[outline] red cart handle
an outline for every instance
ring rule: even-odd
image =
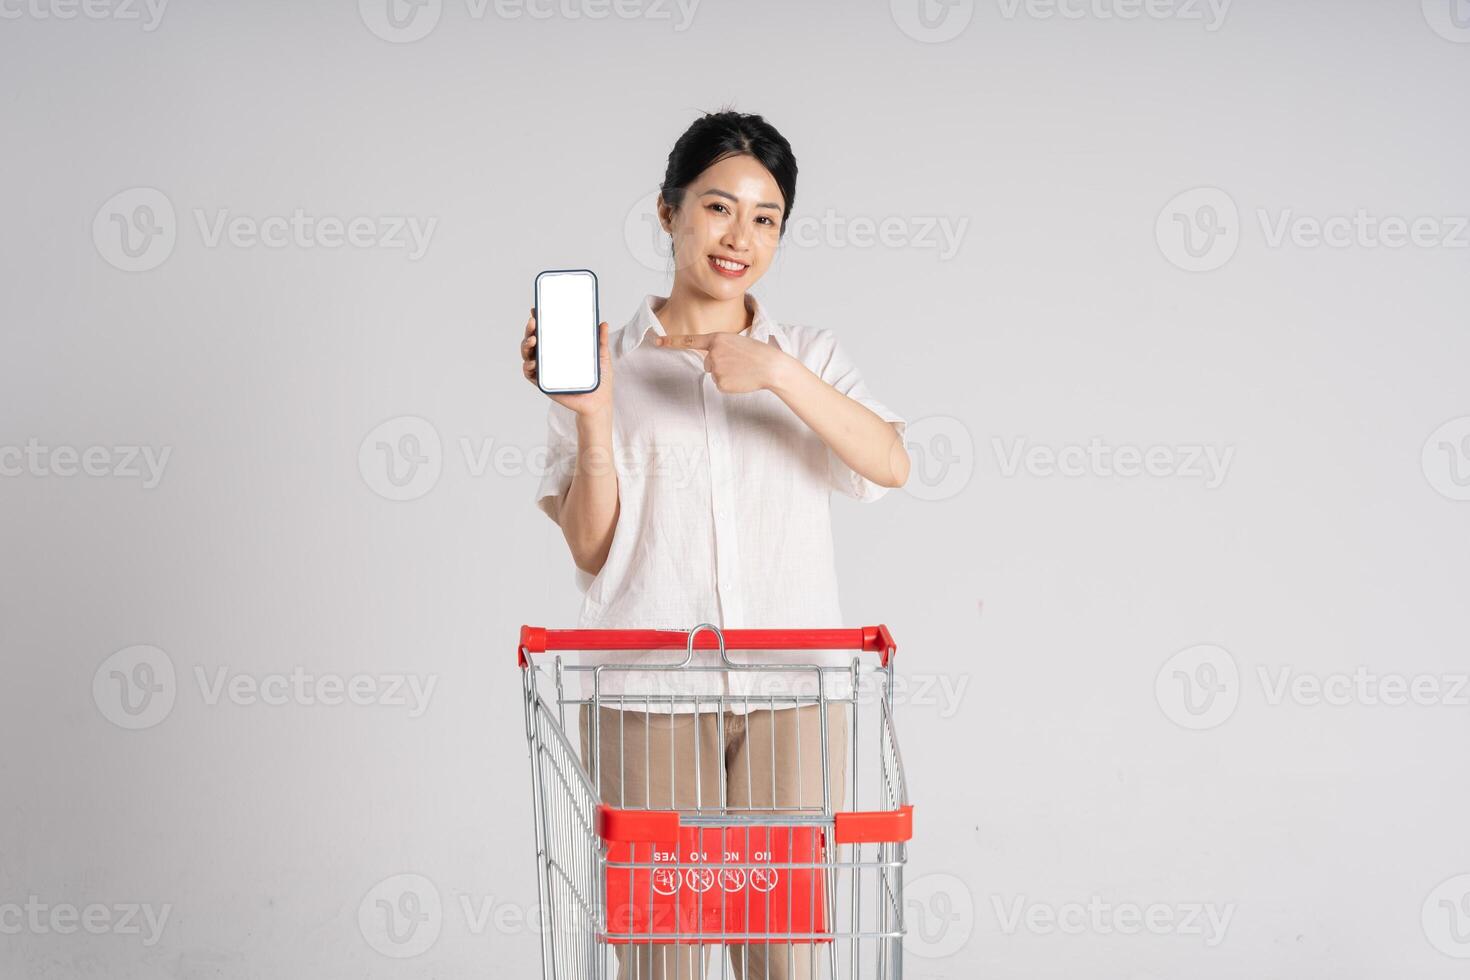
[[[681,828],[680,813],[669,810],[636,810],[616,808],[599,803],[596,813],[596,831],[605,841],[657,843],[673,843],[678,841]],[[912,839],[913,805],[905,804],[892,811],[847,811],[834,813],[834,842],[838,844],[906,842]]]
[[[880,663],[886,667],[896,651],[896,645],[886,625],[849,628],[790,629],[722,629],[725,650],[807,649],[828,650],[857,650],[880,653]],[[689,631],[661,629],[554,629],[522,625],[517,660],[523,669],[530,665],[529,654],[563,650],[620,650],[687,649]],[[706,628],[694,637],[694,649],[718,649],[717,636]]]

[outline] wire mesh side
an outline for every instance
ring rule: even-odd
[[[544,975],[559,980],[601,980],[605,975],[597,941],[601,928],[601,842],[596,832],[597,796],[556,715],[536,690],[536,668],[526,671],[527,732],[531,749],[538,871],[542,909],[542,953]]]

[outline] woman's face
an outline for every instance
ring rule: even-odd
[[[706,169],[687,187],[681,207],[675,210],[660,202],[660,223],[673,237],[677,283],[719,299],[738,299],[765,273],[777,248],[785,201],[770,171],[749,155],[737,155],[720,160]],[[721,268],[717,260],[732,260],[736,267]]]

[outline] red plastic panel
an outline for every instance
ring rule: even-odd
[[[617,841],[609,843],[608,861],[644,864],[636,868],[607,868],[608,943],[687,942],[720,943],[721,938],[689,939],[691,933],[810,934],[826,932],[824,871],[821,867],[787,868],[774,866],[786,863],[819,864],[826,859],[825,833],[813,826],[687,827],[680,828],[677,846]],[[628,934],[652,934],[653,938],[629,938]],[[785,942],[754,938],[747,942]],[[829,941],[815,936],[810,942]]]

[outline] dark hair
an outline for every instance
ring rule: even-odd
[[[784,235],[787,219],[793,207],[796,186],[797,164],[789,142],[760,115],[740,113],[726,110],[707,114],[694,122],[678,139],[668,157],[666,172],[660,191],[661,199],[673,208],[679,208],[689,184],[708,167],[729,156],[749,155],[763,165],[773,176],[782,194],[784,207],[779,234]]]

